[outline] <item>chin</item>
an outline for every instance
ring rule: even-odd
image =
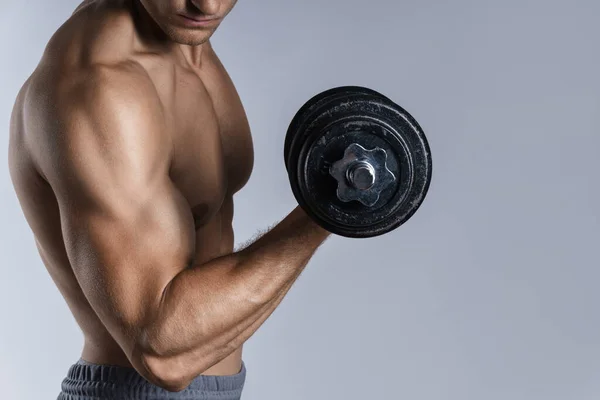
[[[215,29],[205,30],[198,30],[188,29],[177,27],[170,27],[170,29],[164,29],[165,34],[173,41],[180,44],[192,46],[197,46],[202,44],[209,40],[214,33]]]

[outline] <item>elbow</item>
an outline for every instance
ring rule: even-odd
[[[154,385],[164,389],[170,392],[179,392],[187,388],[195,378],[211,366],[211,357],[199,355],[198,352],[187,352],[175,355],[173,351],[158,350],[156,347],[147,347],[141,348],[138,345],[137,356],[138,372],[148,381]]]
[[[149,383],[164,389],[170,392],[179,392],[187,388],[193,379],[189,364],[182,362],[181,356],[165,352],[158,348],[147,340],[147,336],[142,340],[136,341],[132,354],[131,360],[133,365],[140,375],[144,377]]]
[[[140,361],[145,373],[144,376],[149,382],[170,392],[179,392],[187,388],[191,383],[193,379],[192,375],[189,370],[182,362],[175,357],[167,359],[157,356],[143,354]]]
[[[138,330],[133,344],[132,359],[137,370],[144,378],[152,384],[171,392],[179,392],[187,388],[195,378],[213,365],[217,361],[213,343],[202,339],[202,335],[196,335],[200,340],[193,342],[183,340],[177,331],[173,324],[152,324]]]

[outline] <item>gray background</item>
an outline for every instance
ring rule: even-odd
[[[321,90],[344,84],[364,85],[381,91],[412,112],[429,136],[434,160],[434,179],[428,197],[419,212],[400,229],[381,238],[363,240],[332,238],[322,247],[277,311],[245,345],[244,358],[249,369],[243,399],[487,399],[552,399],[591,400],[600,397],[599,218],[600,83],[598,45],[600,4],[595,0],[487,0],[370,0],[241,1],[212,41],[244,100],[255,138],[257,166],[248,186],[237,196],[235,227],[239,243],[280,219],[295,206],[282,161],[283,136],[291,118],[304,101]],[[0,388],[3,399],[53,399],[68,368],[79,356],[83,337],[42,265],[11,186],[6,167],[0,171],[1,208],[0,355]],[[0,78],[0,127],[6,145],[10,110],[19,87],[34,68],[49,37],[74,9],[77,1],[3,1],[0,6],[0,50],[3,57]],[[6,165],[5,146],[0,160]]]

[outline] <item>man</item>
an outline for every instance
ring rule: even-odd
[[[11,121],[9,160],[12,181],[42,259],[85,335],[85,344],[79,361],[70,368],[58,399],[193,399],[240,399],[245,377],[241,346],[275,310],[313,254],[328,235],[298,207],[269,232],[244,249],[234,252],[233,195],[247,183],[253,164],[253,147],[246,116],[233,84],[211,46],[209,39],[237,0],[89,0],[80,5],[71,18],[52,36],[40,63],[18,95]]]

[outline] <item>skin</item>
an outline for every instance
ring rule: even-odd
[[[244,109],[233,84],[210,44],[210,37],[235,4],[234,0],[95,0],[82,3],[68,21],[53,35],[39,64],[18,95],[12,115],[9,146],[9,166],[13,185],[42,259],[85,336],[82,358],[88,362],[132,367],[152,383],[172,391],[184,390],[197,375],[230,375],[240,372],[243,343],[260,327],[281,302],[318,247],[330,236],[297,207],[270,231],[245,248],[234,252],[233,197],[247,182],[253,167],[253,144]],[[178,14],[218,19],[208,26],[190,28]]]

